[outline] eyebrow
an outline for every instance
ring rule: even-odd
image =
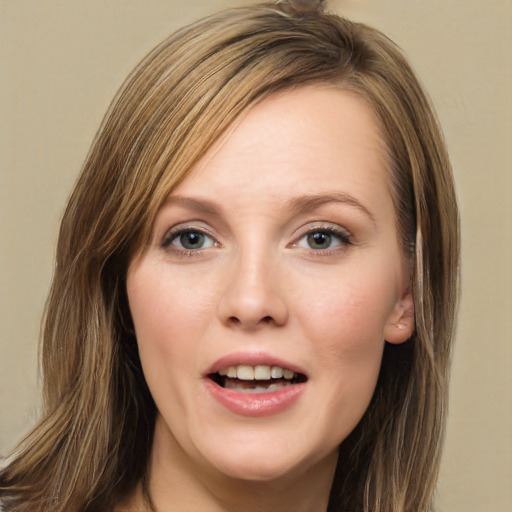
[[[201,213],[212,215],[220,216],[220,209],[214,202],[207,199],[197,199],[189,197],[177,196],[173,196],[171,195],[165,203],[169,205],[176,205],[190,210],[194,210]]]
[[[357,199],[351,195],[346,193],[338,192],[337,193],[317,194],[304,195],[292,198],[285,203],[285,208],[296,212],[300,212],[317,209],[324,205],[331,203],[337,203],[347,205],[357,209],[369,217],[374,224],[376,223],[375,217],[367,207]],[[170,196],[166,203],[167,204],[180,206],[190,210],[194,210],[201,213],[218,216],[221,214],[221,208],[214,202],[204,198],[198,199],[190,197],[176,196]]]
[[[340,203],[354,207],[369,217],[374,224],[377,222],[374,216],[368,208],[356,198],[349,194],[340,192],[335,193],[306,195],[290,199],[287,203],[287,207],[298,212],[306,210],[313,210],[330,203]]]

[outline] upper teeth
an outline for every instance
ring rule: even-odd
[[[219,371],[219,375],[231,378],[236,378],[240,380],[269,380],[272,378],[276,379],[283,378],[290,380],[294,378],[295,374],[292,370],[287,369],[277,366],[258,365],[254,366],[244,365],[240,365],[236,366],[230,366]]]

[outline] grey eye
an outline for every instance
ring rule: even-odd
[[[321,231],[316,231],[307,235],[307,242],[310,248],[315,250],[322,249],[326,249],[330,247],[333,240],[333,236],[329,233]]]
[[[198,250],[213,247],[215,243],[214,239],[205,233],[201,231],[190,229],[185,230],[181,230],[170,235],[166,241],[164,241],[164,246],[172,246],[178,249],[189,251]]]
[[[205,242],[205,235],[202,233],[190,231],[189,232],[185,232],[180,235],[175,241],[179,240],[179,244],[186,249],[197,249],[202,248]]]
[[[303,248],[318,251],[329,249],[333,249],[342,245],[350,244],[349,234],[333,229],[317,228],[319,229],[314,229],[305,234],[301,237],[296,245]]]

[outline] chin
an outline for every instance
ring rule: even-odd
[[[250,442],[240,444],[238,448],[233,444],[216,453],[203,454],[205,458],[222,474],[234,479],[250,482],[277,482],[296,477],[309,471],[319,464],[335,465],[337,458],[337,449],[333,451],[315,450],[310,453],[305,450],[300,453],[293,453],[293,446],[298,447],[298,441],[290,442],[290,438],[271,443],[268,439],[251,445]]]
[[[304,472],[303,466],[290,464],[275,463],[264,461],[249,461],[244,464],[223,464],[217,468],[221,473],[227,477],[237,480],[244,481],[250,483],[269,483],[282,481]]]

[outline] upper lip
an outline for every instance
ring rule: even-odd
[[[221,357],[213,363],[205,373],[205,376],[216,373],[225,368],[232,366],[244,365],[253,366],[259,365],[276,366],[291,370],[297,374],[301,374],[307,377],[307,373],[305,369],[294,363],[266,353],[258,352],[236,352]]]

